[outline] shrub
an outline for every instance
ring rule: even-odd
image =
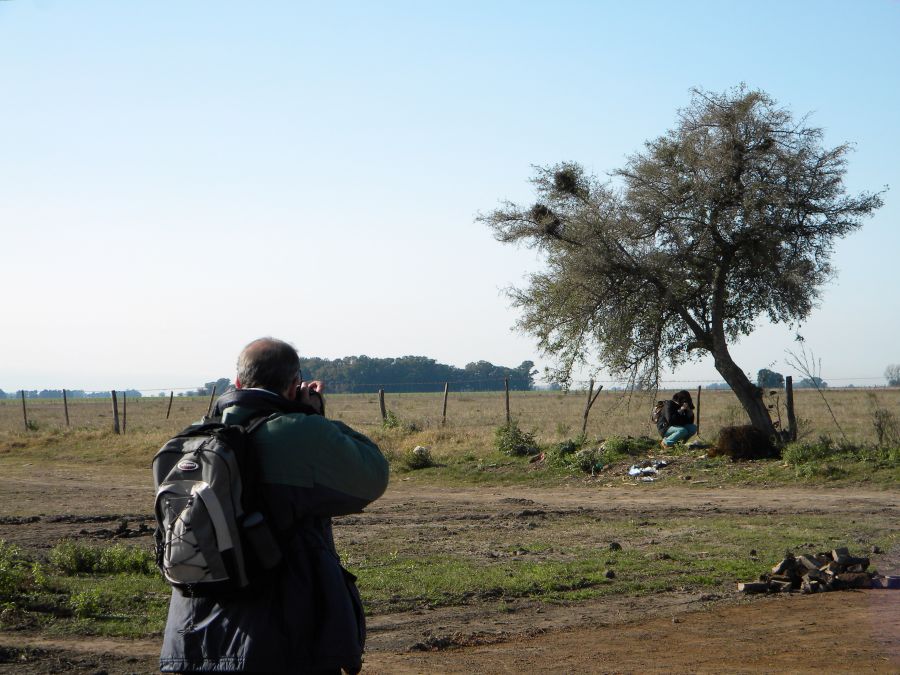
[[[21,557],[21,553],[19,548],[0,539],[0,600],[6,599],[16,594],[27,580],[28,572],[25,561]]]
[[[408,433],[414,433],[422,430],[420,425],[414,422],[407,422],[400,419],[396,414],[389,410],[386,410],[385,416],[382,422],[382,428],[388,430],[396,429]]]
[[[783,450],[782,457],[786,463],[796,467],[798,475],[802,477],[818,477],[835,478],[847,473],[841,468],[828,463],[830,460],[841,459],[852,462],[870,462],[878,465],[897,466],[900,462],[900,447],[886,447],[870,445],[859,445],[844,441],[835,442],[830,437],[821,436],[816,443],[802,443],[798,442],[789,444]]]
[[[588,442],[587,436],[581,435],[575,438],[563,441],[549,448],[546,453],[547,459],[550,464],[588,473],[600,470],[605,463],[602,459],[602,451],[598,448],[585,447]]]
[[[900,445],[900,425],[891,411],[884,408],[879,407],[872,410],[872,422],[876,434],[878,446],[893,446]]]
[[[631,437],[613,436],[605,440],[601,446],[602,452],[607,461],[614,461],[626,457],[632,457],[644,454],[649,450],[658,446],[659,442],[647,436]]]
[[[516,421],[512,420],[507,424],[497,428],[495,431],[495,446],[497,450],[511,456],[523,456],[537,454],[540,450],[535,439],[534,433],[525,432],[520,429]]]
[[[62,541],[50,551],[50,563],[65,574],[71,575],[83,573],[100,573],[113,574],[126,573],[155,574],[154,556],[148,551],[141,548],[119,544],[109,547],[92,547],[69,541]]]
[[[566,439],[549,447],[546,452],[548,459],[553,460],[563,460],[576,453],[587,443],[587,438],[583,434],[573,439]]]
[[[382,427],[385,429],[393,429],[398,428],[402,425],[399,419],[391,410],[387,410],[385,416],[382,421]]]
[[[575,453],[570,460],[570,464],[584,472],[589,473],[602,469],[605,463],[602,460],[602,452],[597,448],[582,448]]]
[[[829,437],[821,437],[816,443],[797,442],[786,445],[782,452],[782,459],[788,464],[796,466],[813,462],[821,461],[836,455],[834,442]]]
[[[95,589],[87,589],[72,594],[69,599],[69,605],[75,615],[82,618],[90,617],[99,615],[102,609],[101,605],[99,592]]]
[[[418,446],[403,454],[401,461],[404,467],[409,470],[417,470],[431,467],[435,465],[429,448],[422,446]]]
[[[142,548],[117,544],[113,546],[101,549],[100,557],[97,572],[104,573],[123,573],[156,574],[155,557],[151,552]]]

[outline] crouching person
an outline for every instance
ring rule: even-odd
[[[258,496],[280,553],[280,563],[237,592],[196,598],[189,589],[173,589],[159,665],[163,672],[228,672],[355,673],[360,670],[365,637],[364,616],[354,577],[341,567],[332,536],[332,517],[358,512],[382,495],[388,483],[388,463],[372,441],[342,423],[325,418],[321,383],[300,381],[298,353],[290,344],[271,338],[262,338],[248,344],[239,356],[235,390],[220,396],[214,412],[224,424],[245,425],[252,419],[265,418],[250,436],[249,449],[257,456]]]
[[[685,440],[697,433],[697,427],[694,423],[694,406],[690,393],[684,389],[673,395],[671,400],[664,402],[657,420],[657,428],[662,437],[661,444],[663,448],[671,448],[677,441]]]

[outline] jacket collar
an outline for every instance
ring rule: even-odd
[[[284,413],[295,413],[318,414],[315,410],[298,402],[289,400],[282,396],[264,389],[252,388],[250,389],[236,389],[228,391],[218,398],[214,406],[213,416],[221,416],[226,409],[233,406],[239,406],[263,412],[273,413],[277,412]]]

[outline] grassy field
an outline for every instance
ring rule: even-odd
[[[526,429],[535,433],[539,441],[550,444],[580,434],[585,401],[584,392],[512,392],[510,396],[511,415]],[[875,410],[886,410],[896,419],[900,419],[900,388],[874,390],[852,389],[826,390],[825,396],[847,438],[857,444],[875,441]],[[591,410],[587,430],[589,435],[597,437],[655,435],[655,430],[649,421],[649,413],[655,398],[647,393],[602,392]],[[170,416],[166,419],[168,398],[146,397],[127,401],[127,432],[155,433],[164,439],[206,413],[208,403],[207,397],[178,397],[174,399]],[[506,420],[503,392],[477,393],[451,393],[448,400],[446,430],[462,435],[488,435]],[[389,394],[385,396],[387,409],[401,422],[422,430],[441,428],[442,394]],[[700,400],[701,435],[712,441],[721,426],[746,424],[746,415],[731,391],[703,391]],[[376,394],[336,394],[328,397],[328,415],[365,431],[382,427],[378,398]],[[842,436],[820,395],[812,390],[796,390],[795,401],[801,437]],[[110,399],[75,399],[68,401],[70,428],[112,429],[113,419]],[[62,399],[27,399],[27,417],[34,430],[45,431],[66,429]],[[17,399],[0,400],[0,432],[16,432],[25,430],[21,401]],[[773,419],[785,418],[783,396],[766,396],[772,407]],[[667,398],[672,392],[659,392],[658,398]],[[118,414],[123,413],[121,400]]]

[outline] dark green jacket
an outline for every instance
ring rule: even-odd
[[[287,399],[259,390],[237,390],[221,397],[216,405],[224,423],[241,424],[262,411],[271,413],[271,419],[254,433],[252,447],[258,454],[264,503],[281,545],[284,560],[278,571],[250,592],[218,600],[185,597],[173,590],[160,662],[162,672],[302,672],[341,668],[353,673],[360,668],[366,629],[361,604],[352,576],[342,568],[333,543],[331,517],[357,512],[382,495],[388,483],[388,464],[375,443],[340,422],[296,411]]]

